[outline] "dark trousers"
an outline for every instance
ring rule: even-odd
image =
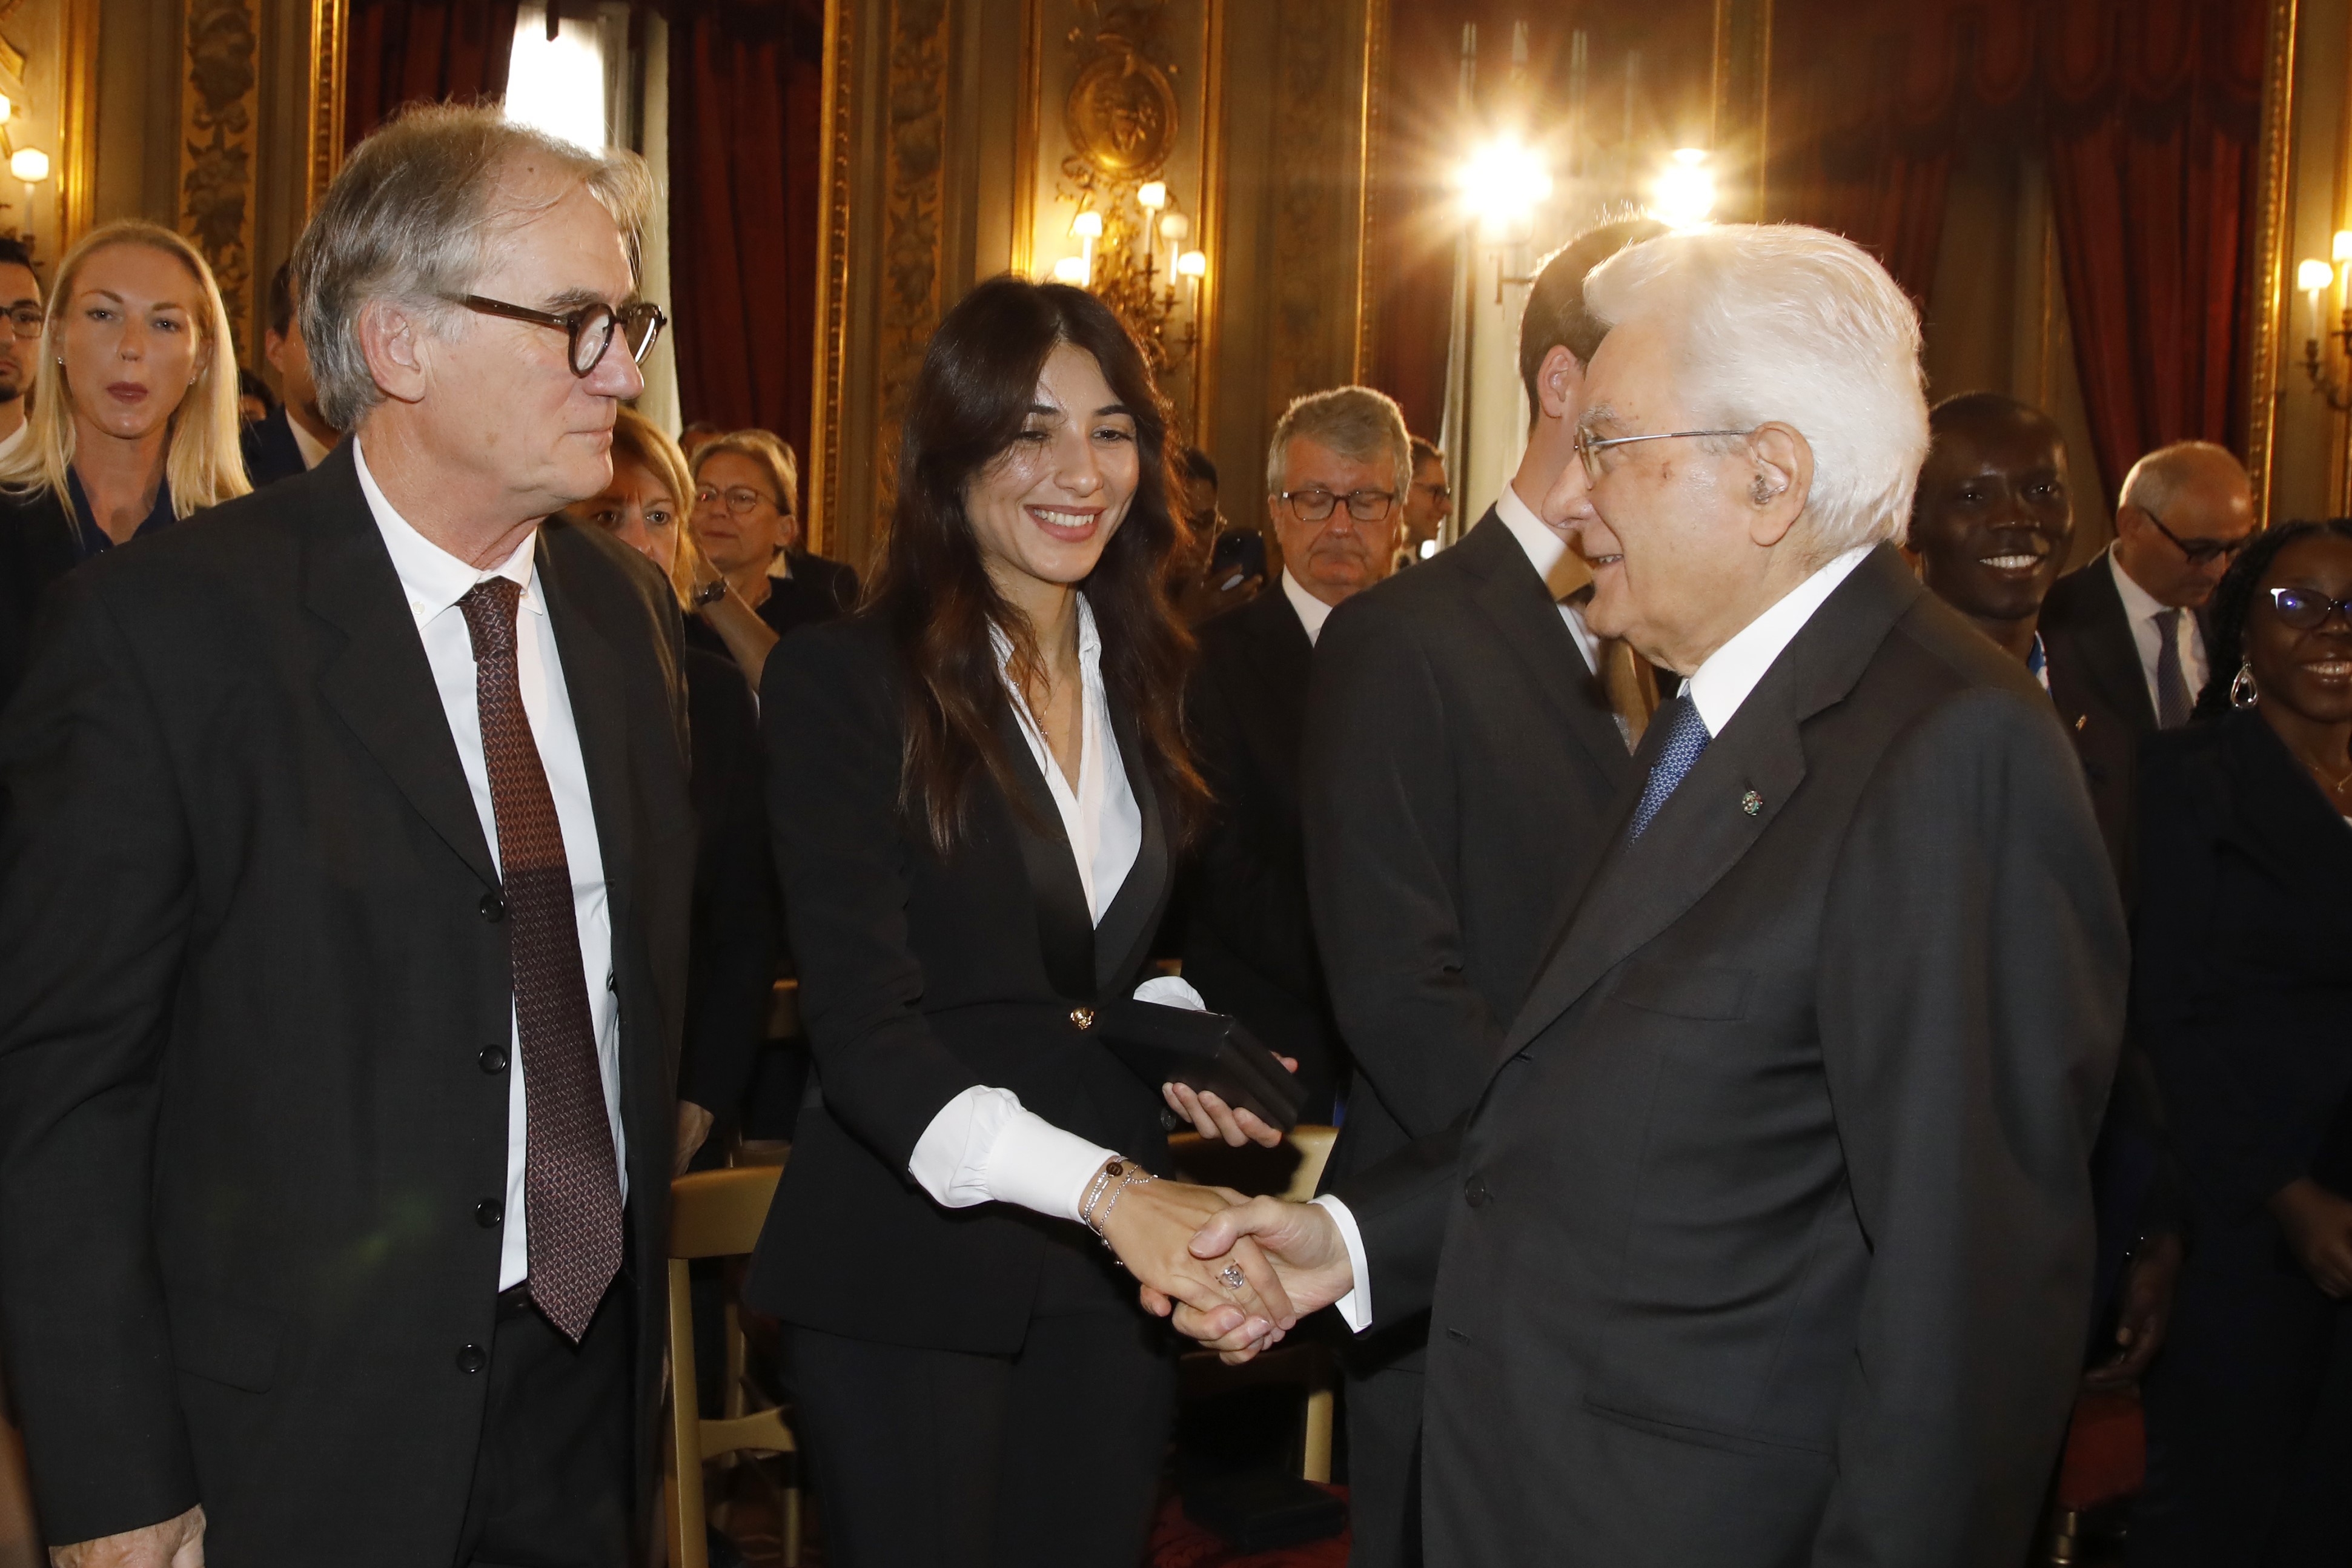
[[[1342,1364],[1346,1378],[1343,1394],[1348,1441],[1348,1478],[1351,1533],[1349,1568],[1418,1568],[1422,1562],[1419,1453],[1424,1384],[1423,1320],[1380,1333],[1347,1348]]]
[[[784,1343],[798,1424],[823,1516],[828,1563],[857,1568],[1127,1568],[1140,1559],[1173,1414],[1175,1359],[1166,1327],[1131,1304],[1105,1304],[1090,1310],[1034,1315],[1017,1355],[989,1355],[879,1343],[788,1325]]]
[[[528,1301],[525,1286],[502,1294],[486,1375],[489,1378],[482,1433],[457,1562],[463,1568],[616,1568],[628,1563],[632,1534],[632,1367],[635,1310],[625,1275],[609,1291],[577,1347]]]
[[[2260,1211],[2245,1218],[2200,1224],[2182,1272],[2168,1339],[2144,1386],[2148,1438],[2147,1479],[2134,1512],[2127,1555],[2133,1568],[2284,1568],[2352,1563],[2352,1304],[2326,1297],[2291,1257],[2273,1221]]]

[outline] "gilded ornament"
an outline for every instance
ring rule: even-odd
[[[1167,76],[1160,68],[1131,50],[1116,50],[1096,58],[1077,74],[1066,102],[1066,125],[1070,142],[1088,163],[1114,179],[1137,180],[1158,170],[1172,153],[1178,131],[1178,99]]]

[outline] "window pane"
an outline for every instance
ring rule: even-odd
[[[507,117],[592,150],[602,150],[610,141],[605,117],[605,72],[600,32],[594,22],[569,17],[561,20],[557,38],[548,39],[544,5],[526,5],[520,9],[505,103]]]

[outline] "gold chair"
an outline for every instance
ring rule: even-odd
[[[1300,1203],[1313,1197],[1336,1138],[1336,1128],[1301,1124],[1273,1151],[1249,1145],[1238,1149],[1190,1134],[1172,1134],[1169,1141],[1172,1161],[1187,1178],[1254,1195],[1271,1194]],[[1311,1482],[1329,1482],[1334,1429],[1334,1375],[1331,1356],[1324,1345],[1303,1341],[1285,1345],[1240,1367],[1227,1367],[1204,1352],[1184,1357],[1184,1392],[1188,1397],[1264,1383],[1297,1382],[1306,1388],[1301,1477]]]
[[[725,1306],[728,1378],[723,1417],[707,1421],[699,1416],[688,1266],[696,1259],[744,1256],[754,1249],[782,1170],[779,1164],[690,1173],[673,1181],[668,1274],[672,1409],[669,1483],[670,1568],[708,1568],[702,1463],[715,1458],[746,1451],[798,1455],[796,1442],[779,1408],[745,1412],[742,1330],[736,1303]],[[783,1496],[783,1560],[787,1565],[798,1564],[801,1535],[799,1477],[795,1473]]]

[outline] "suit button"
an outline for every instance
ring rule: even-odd
[[[475,1215],[478,1224],[486,1229],[495,1228],[500,1224],[503,1215],[502,1202],[496,1199],[485,1199],[476,1205]]]
[[[481,1373],[487,1365],[488,1357],[484,1350],[477,1344],[468,1343],[462,1346],[457,1354],[456,1365],[461,1373],[470,1375]]]
[[[484,894],[478,906],[478,914],[487,921],[494,924],[504,920],[506,906],[501,895],[496,891]]]
[[[1069,1019],[1075,1028],[1082,1031],[1092,1029],[1096,1015],[1094,1009],[1084,1006],[1074,1008],[1069,1014]]]
[[[1490,1198],[1490,1191],[1481,1176],[1473,1175],[1465,1184],[1464,1194],[1465,1202],[1474,1208],[1484,1206]]]
[[[483,1048],[478,1058],[478,1063],[482,1073],[494,1075],[505,1071],[509,1064],[509,1053],[505,1045],[494,1044]]]

